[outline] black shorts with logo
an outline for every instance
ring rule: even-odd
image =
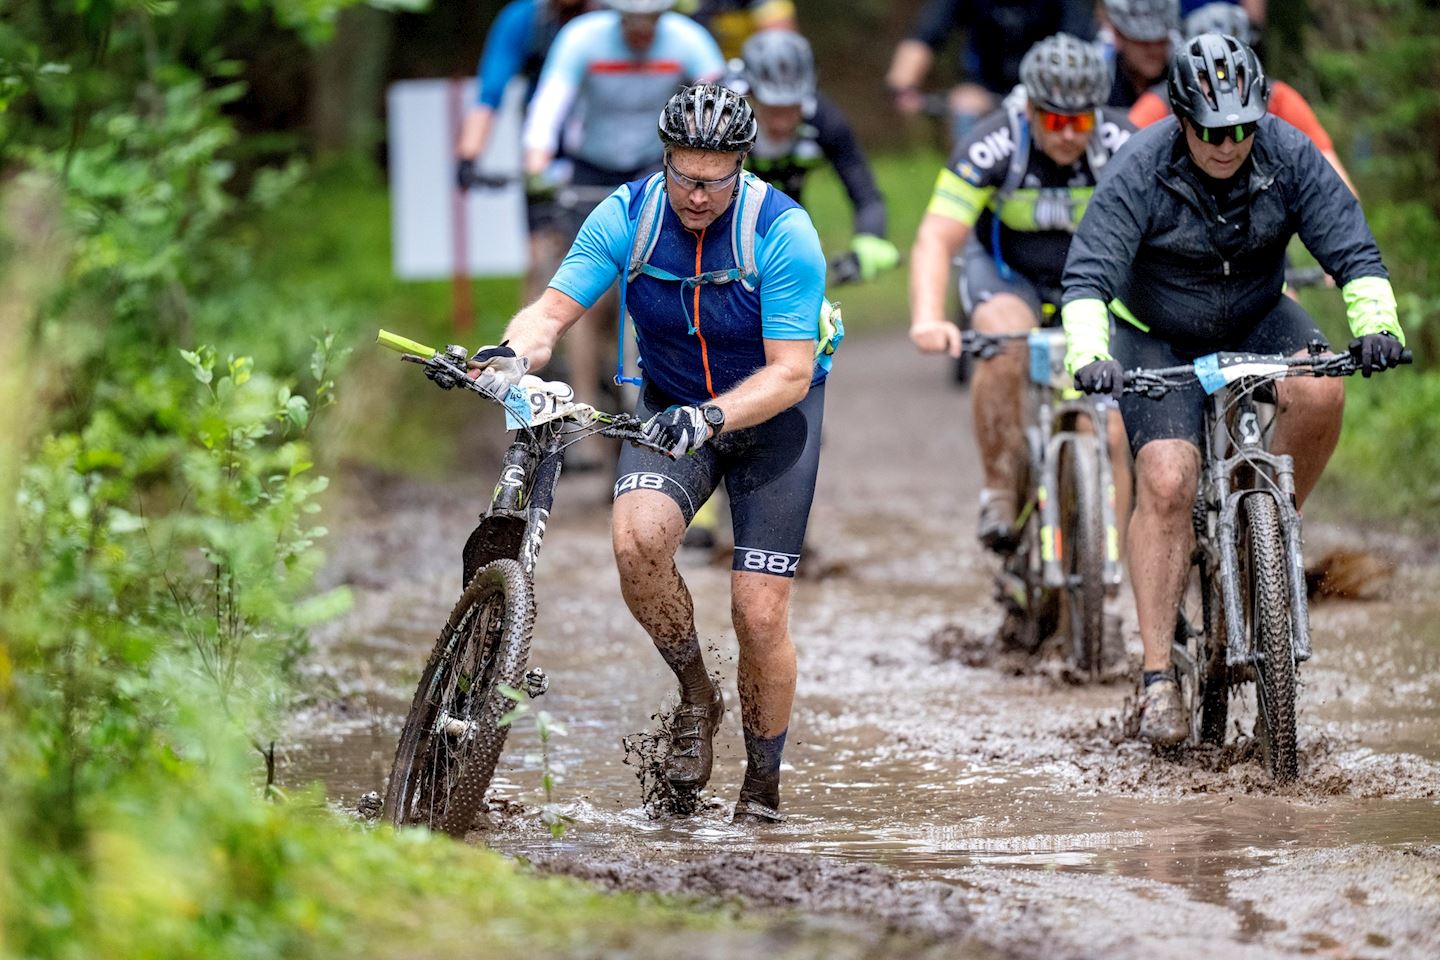
[[[1304,350],[1312,340],[1326,340],[1306,311],[1289,297],[1281,296],[1278,303],[1247,334],[1231,343],[1210,345],[1202,350],[1186,349],[1141,331],[1129,323],[1116,319],[1112,324],[1111,353],[1126,369],[1171,367],[1189,363],[1201,356],[1220,351],[1292,355]],[[1203,450],[1205,393],[1198,382],[1191,382],[1159,399],[1130,394],[1121,397],[1120,408],[1132,452],[1137,453],[1148,442],[1165,439],[1182,439]]]
[[[717,436],[693,454],[674,460],[648,448],[626,443],[620,455],[614,492],[615,499],[636,490],[656,490],[675,501],[688,524],[723,479],[730,502],[734,536],[733,570],[793,578],[799,562],[817,477],[825,384],[812,385],[805,399],[764,423]],[[646,380],[635,414],[643,419],[677,404]]]

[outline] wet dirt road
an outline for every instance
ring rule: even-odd
[[[540,563],[534,661],[551,675],[551,691],[537,703],[569,727],[553,751],[564,772],[557,799],[572,824],[564,839],[553,841],[539,820],[538,744],[533,729],[513,732],[493,795],[511,802],[484,839],[502,851],[612,886],[738,896],[765,906],[839,911],[971,952],[1053,956],[1440,957],[1440,568],[1376,543],[1400,564],[1379,602],[1318,604],[1311,613],[1317,654],[1300,675],[1301,782],[1281,793],[1271,789],[1247,745],[1166,759],[1122,735],[1131,679],[1090,687],[1068,685],[1056,670],[1026,670],[956,656],[996,626],[988,562],[972,541],[977,478],[965,395],[951,387],[940,362],[916,357],[902,337],[849,342],[828,396],[825,451],[810,540],[821,575],[799,581],[793,620],[801,677],[784,772],[785,825],[761,832],[727,823],[743,767],[728,609],[728,566],[683,559],[711,668],[723,673],[729,692],[709,805],[687,821],[647,819],[619,737],[643,728],[674,682],[624,608],[609,552],[605,478],[576,476],[561,489]],[[360,793],[381,789],[413,683],[458,586],[458,551],[494,477],[487,463],[475,483],[438,486],[352,476],[327,578],[354,585],[356,609],[316,639],[314,703],[294,719],[286,781],[321,780],[335,805],[352,808]],[[1312,556],[1355,535],[1316,522],[1307,533]],[[1237,708],[1247,733],[1254,706]]]

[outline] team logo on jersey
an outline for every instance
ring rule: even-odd
[[[1105,148],[1112,153],[1119,149],[1129,138],[1131,133],[1112,122],[1105,122],[1100,125],[1099,131],[1100,141]]]
[[[980,186],[982,181],[982,174],[978,171],[968,162],[961,162],[956,169],[957,174],[973,186]]]
[[[971,162],[977,167],[983,170],[989,170],[1014,152],[1015,146],[1008,127],[1004,127],[989,134],[969,147],[967,154]]]
[[[1067,188],[1047,188],[1039,191],[1034,210],[1034,217],[1037,230],[1060,230],[1072,232],[1076,229],[1076,206],[1072,192]]]

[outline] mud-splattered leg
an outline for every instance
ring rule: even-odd
[[[747,768],[740,801],[755,800],[774,811],[779,806],[779,768],[796,687],[796,656],[788,625],[792,581],[786,578],[747,572],[733,572],[732,577],[732,615],[739,646],[738,684],[747,754]]]
[[[667,495],[639,489],[615,501],[612,524],[612,538],[623,597],[633,615],[645,630],[680,682],[682,699],[692,703],[709,703],[715,690],[707,674],[695,630],[692,597],[673,560],[684,534],[685,520],[678,506]]]
[[[1136,507],[1129,531],[1129,561],[1144,654],[1144,671],[1169,670],[1171,645],[1193,545],[1192,510],[1200,472],[1200,456],[1197,448],[1185,440],[1170,439],[1148,442],[1136,455]]]

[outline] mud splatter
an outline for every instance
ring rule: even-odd
[[[932,633],[925,642],[937,662],[958,662],[972,668],[994,670],[1013,677],[1042,677],[1057,686],[1092,684],[1121,684],[1133,681],[1139,670],[1139,658],[1125,651],[1119,638],[1107,638],[1102,667],[1096,674],[1076,669],[1065,649],[1065,640],[1057,636],[1049,638],[1035,654],[1019,649],[1008,638],[1004,623],[989,631],[965,624],[949,624]]]
[[[624,764],[632,768],[640,786],[643,809],[651,819],[680,818],[692,816],[703,806],[702,792],[675,788],[665,776],[664,769],[672,751],[668,731],[670,721],[678,705],[678,698],[672,696],[667,699],[658,712],[650,716],[655,728],[621,737],[624,750]]]

